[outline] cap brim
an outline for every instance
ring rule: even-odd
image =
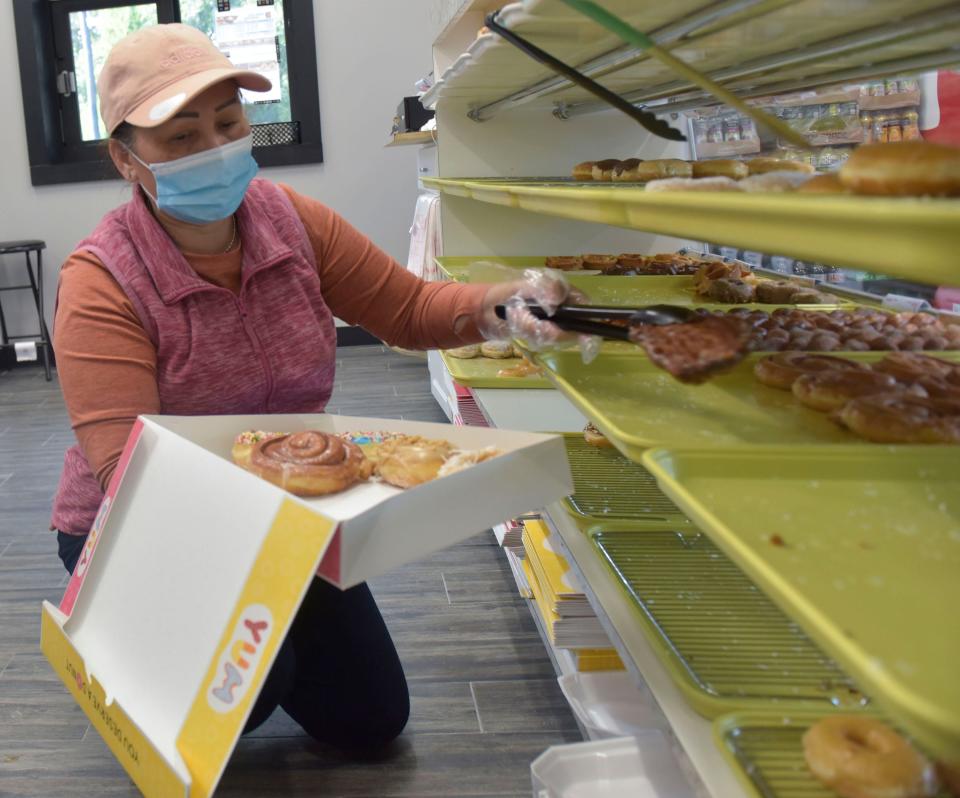
[[[240,88],[261,92],[272,89],[272,81],[260,74],[254,71],[231,68],[207,70],[190,76],[167,86],[141,103],[123,120],[128,123],[140,127],[156,127],[173,117],[182,107],[211,86],[226,80],[234,80]]]

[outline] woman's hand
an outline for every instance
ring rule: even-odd
[[[537,351],[579,344],[585,361],[593,360],[601,342],[596,337],[567,333],[548,320],[537,319],[527,308],[527,301],[531,300],[541,307],[548,315],[552,315],[560,305],[569,300],[584,302],[586,297],[570,285],[561,272],[548,269],[529,269],[524,271],[522,279],[492,284],[484,297],[479,326],[481,333],[490,340],[520,339],[530,350]],[[495,311],[496,305],[504,305],[506,309],[506,319],[498,318]]]

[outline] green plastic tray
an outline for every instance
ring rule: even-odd
[[[587,444],[581,434],[566,433],[564,440],[574,482],[574,493],[563,500],[568,512],[576,517],[590,521],[614,519],[627,519],[637,525],[651,525],[657,528],[671,527],[688,528],[691,523],[659,488],[655,479],[646,468],[625,458],[616,449],[595,447]]]
[[[566,272],[565,276],[572,286],[584,293],[591,304],[611,306],[634,307],[656,304],[668,304],[728,310],[736,305],[701,301],[695,293],[693,277],[688,275],[668,276],[662,275],[604,276],[597,273]],[[449,278],[464,282],[468,281],[470,264],[482,261],[491,262],[516,268],[539,268],[544,266],[544,257],[437,257],[436,261],[443,273]],[[837,296],[835,303],[822,305],[785,306],[754,303],[742,307],[770,310],[777,307],[801,307],[805,309],[829,311],[833,309],[855,307],[855,303]],[[481,266],[475,275],[478,281],[496,281],[502,278],[498,273],[484,273]]]
[[[935,285],[955,283],[957,278],[956,252],[960,249],[960,201],[954,199],[846,196],[787,193],[649,192],[635,185],[607,183],[558,185],[527,178],[529,182],[486,179],[424,178],[424,184],[441,192],[533,212],[702,241],[713,241],[747,250],[774,252],[805,261],[830,263],[850,268],[860,268]]]
[[[709,718],[735,710],[795,706],[819,707],[826,713],[838,705],[848,711],[859,710],[867,701],[850,679],[702,533],[641,529],[625,524],[602,524],[589,529],[594,544],[636,608],[639,624],[670,674],[696,711]]]
[[[535,356],[548,370],[549,379],[629,457],[639,462],[647,448],[662,445],[685,448],[819,444],[854,445],[877,448],[833,423],[827,415],[802,406],[790,392],[763,386],[753,376],[753,365],[763,354],[752,355],[732,371],[695,386],[683,384],[652,364],[638,347],[613,352],[605,349],[594,362],[585,366],[576,351],[557,351]],[[884,353],[846,353],[852,359],[866,361],[879,360]],[[960,358],[960,352],[943,352],[936,355],[955,362]]]
[[[713,725],[715,741],[748,793],[756,798],[837,798],[837,794],[819,782],[808,769],[803,755],[802,735],[821,716],[813,713],[791,711],[789,715],[766,712],[739,712],[717,718]],[[941,791],[936,798],[949,798],[949,793]]]
[[[441,350],[441,357],[452,378],[461,385],[476,388],[518,388],[549,389],[553,387],[549,380],[541,376],[519,377],[498,377],[498,371],[515,366],[520,362],[519,358],[496,359],[481,357],[466,359],[451,357]]]
[[[869,693],[878,705],[933,753],[944,758],[960,753],[960,623],[956,612],[960,602],[960,446],[775,447],[747,450],[652,450],[642,460],[657,477],[661,487],[715,543]]]

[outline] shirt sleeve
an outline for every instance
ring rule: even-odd
[[[450,348],[483,340],[476,325],[487,286],[462,284],[451,282],[426,282],[413,275],[332,210],[318,201],[300,195],[287,186],[280,186],[286,191],[303,222],[316,258],[323,296],[334,315],[348,323],[361,326],[388,344],[413,349]]]
[[[77,251],[68,258],[60,273],[53,340],[59,378],[67,409],[77,440],[102,488],[106,489],[137,415],[159,413],[160,404],[156,373],[156,350],[126,294],[96,257],[86,251]]]

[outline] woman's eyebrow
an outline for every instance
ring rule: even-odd
[[[218,112],[230,106],[239,102],[239,99],[235,96],[229,100],[223,103],[215,108],[215,112]]]

